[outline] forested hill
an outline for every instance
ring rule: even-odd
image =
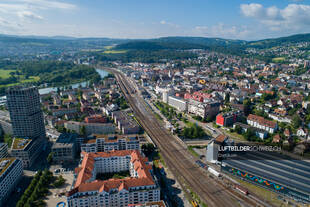
[[[105,50],[107,46],[111,46],[118,45],[114,48],[117,50],[150,50],[154,51],[163,50],[177,50],[200,49],[207,49],[226,53],[241,54],[248,48],[260,48],[262,49],[302,42],[310,42],[310,34],[298,34],[292,36],[254,41],[235,40],[218,38],[196,37],[166,37],[151,39],[124,39],[102,38],[85,38],[63,37],[59,36],[55,37],[19,36],[0,35],[0,57],[9,56],[23,56],[35,55],[44,53],[49,54],[84,51],[91,50]]]
[[[271,47],[284,45],[297,43],[304,42],[310,42],[310,34],[298,34],[296,35],[292,35],[292,36],[269,39],[265,39],[263,40],[253,41],[247,42],[247,47],[264,48],[271,48]]]

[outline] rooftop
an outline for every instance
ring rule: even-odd
[[[12,145],[12,147],[10,148],[18,150],[23,149],[32,141],[32,139],[20,138],[14,138]]]
[[[160,201],[156,202],[148,202],[144,204],[130,204],[127,206],[132,207],[164,207],[166,206],[164,202],[163,201]]]
[[[104,191],[108,192],[113,189],[115,189],[119,191],[125,188],[127,191],[130,187],[156,185],[150,171],[153,168],[145,162],[147,162],[147,158],[142,157],[139,151],[135,150],[123,150],[119,151],[103,152],[92,153],[88,153],[82,152],[84,157],[81,166],[76,169],[77,177],[74,187],[71,191],[68,192],[68,197],[78,192],[94,191],[98,191],[100,192]],[[89,181],[93,174],[93,170],[98,159],[98,158],[115,157],[121,157],[123,156],[130,156],[130,162],[134,164],[134,168],[138,175],[138,177],[132,177],[121,179],[97,180],[90,182]]]
[[[15,158],[3,158],[1,159],[0,160],[0,176],[4,173],[9,166],[17,159]]]

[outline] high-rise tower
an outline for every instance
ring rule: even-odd
[[[30,138],[34,139],[39,138],[45,138],[46,134],[45,133],[45,128],[43,114],[40,105],[40,98],[38,90],[36,87],[27,87],[16,86],[10,87],[7,91],[7,103],[10,114],[11,122],[12,122],[13,134],[15,137],[24,138]]]

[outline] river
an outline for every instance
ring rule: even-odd
[[[57,91],[57,87],[51,87],[47,88],[43,88],[39,89],[40,96],[41,95],[47,94],[53,91]],[[105,77],[110,73],[102,69],[96,69],[96,70],[102,79],[103,78]],[[77,83],[69,85],[67,86],[72,86],[72,88],[77,88],[81,85],[83,87],[85,87],[87,83],[87,81],[79,83]],[[0,105],[4,105],[6,102],[6,96],[2,96],[1,98],[0,96]]]
[[[41,95],[47,94],[53,91],[57,91],[57,87],[48,87],[50,88],[45,88],[39,89],[40,96]],[[100,76],[102,78],[106,77],[109,73],[106,71],[102,69],[96,69],[96,70]],[[87,83],[87,81],[84,82],[78,83],[77,83],[69,85],[67,86],[72,86],[72,88],[77,88],[81,85],[83,87],[85,87]]]

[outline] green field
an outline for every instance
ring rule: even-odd
[[[25,83],[36,82],[40,80],[40,77],[38,76],[29,76],[26,80],[24,75],[18,75],[19,81],[15,83],[12,83],[4,85],[0,85],[0,87],[7,87],[17,85],[23,83]],[[2,79],[6,79],[10,77],[10,72],[14,72],[17,70],[6,70],[0,69],[0,76]],[[17,76],[16,74],[15,76]]]
[[[107,50],[102,53],[104,54],[118,54],[125,53],[128,51],[126,50]]]
[[[29,76],[28,79],[24,79],[19,82],[22,83],[36,82],[40,80],[40,77],[38,76]]]
[[[277,58],[273,58],[272,61],[275,62],[281,62],[285,61],[286,58],[284,57],[275,57]]]
[[[10,75],[11,77],[10,72],[14,72],[17,70],[6,70],[0,69],[0,78],[6,79],[10,77]]]
[[[110,45],[112,46],[105,46],[104,48],[107,50],[111,50],[114,46]]]

